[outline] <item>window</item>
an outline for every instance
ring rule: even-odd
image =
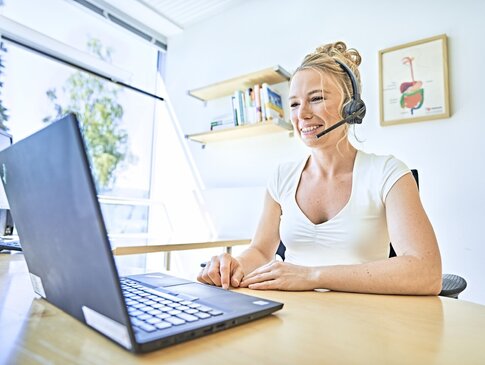
[[[155,100],[125,88],[118,87],[107,81],[96,78],[69,66],[11,44],[6,44],[7,52],[3,54],[4,68],[3,104],[8,109],[9,119],[6,124],[15,141],[23,138],[46,126],[43,120],[46,116],[55,116],[54,104],[47,96],[47,91],[55,89],[58,103],[62,105],[72,104],[72,98],[70,94],[73,90],[66,81],[73,75],[77,75],[85,80],[92,80],[108,90],[118,90],[114,100],[122,109],[122,116],[116,131],[126,136],[126,141],[119,143],[119,150],[125,151],[125,156],[113,171],[109,184],[98,186],[98,192],[108,231],[114,240],[122,235],[126,238],[144,238],[148,233],[148,222],[150,202],[150,188],[152,168],[153,132],[155,112]],[[87,53],[87,45],[90,40],[97,39],[102,46],[111,48],[112,64],[130,75],[129,83],[151,92],[156,92],[158,50],[131,35],[64,1],[54,0],[35,2],[24,0],[10,1],[6,0],[3,9],[4,16],[70,46]],[[144,257],[129,258],[134,266],[144,266]],[[93,142],[91,148],[95,147]]]
[[[116,131],[119,135],[121,148],[124,155],[104,184],[98,176],[98,196],[111,240],[116,246],[153,243],[157,244],[201,241],[212,237],[211,226],[201,206],[198,181],[175,116],[171,108],[161,76],[165,54],[134,35],[64,0],[46,0],[39,2],[24,0],[6,0],[2,10],[2,15],[56,40],[86,53],[88,41],[97,40],[99,46],[111,48],[111,65],[130,75],[129,84],[164,97],[169,102],[161,102],[126,88],[120,88],[107,81],[95,78],[79,70],[11,44],[7,45],[7,51],[3,56],[5,67],[4,85],[2,91],[3,102],[10,116],[7,125],[16,141],[33,133],[46,125],[43,119],[56,113],[55,104],[63,108],[75,99],[83,106],[84,99],[78,96],[73,98],[73,89],[77,92],[88,84],[93,83],[106,91],[114,103],[123,109]],[[144,255],[117,257],[119,267],[134,271],[161,270],[163,254]],[[196,271],[201,258],[193,254],[188,258],[185,254],[175,257],[172,267],[177,273],[186,274],[189,259],[191,276]],[[93,141],[105,133],[97,131],[93,137],[85,137],[92,156],[105,142]],[[73,83],[73,75],[78,78]]]

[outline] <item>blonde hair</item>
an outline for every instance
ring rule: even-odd
[[[356,77],[359,89],[361,89],[361,81],[360,74],[358,67],[361,63],[362,59],[359,52],[353,48],[347,49],[345,42],[339,41],[338,42],[326,44],[316,48],[314,52],[307,54],[301,63],[294,72],[293,76],[299,71],[311,69],[317,72],[321,75],[324,74],[328,75],[334,80],[342,95],[342,99],[340,107],[340,117],[343,118],[342,113],[344,106],[351,101],[352,95],[352,84],[349,76],[335,60],[345,63],[352,71]],[[348,135],[349,125],[345,124],[345,136],[337,143],[337,147]],[[323,89],[323,80],[322,82],[322,91]]]

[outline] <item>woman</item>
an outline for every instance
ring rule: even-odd
[[[408,168],[393,156],[379,156],[358,151],[347,139],[348,124],[318,138],[315,136],[343,119],[344,108],[352,99],[351,79],[336,60],[348,66],[360,83],[357,67],[362,60],[357,50],[347,48],[343,41],[320,47],[306,57],[293,75],[290,86],[291,118],[295,131],[310,149],[310,155],[302,161],[282,164],[268,184],[262,216],[251,245],[237,259],[228,254],[213,257],[197,276],[200,282],[224,287],[248,287],[253,289],[300,290],[326,289],[338,291],[387,294],[438,295],[441,289],[441,260],[435,234],[421,203],[416,184]],[[285,263],[273,260],[281,239],[287,248]],[[389,243],[391,241],[397,256],[389,259]]]

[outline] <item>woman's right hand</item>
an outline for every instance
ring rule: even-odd
[[[225,289],[228,289],[230,284],[233,287],[238,287],[244,275],[241,264],[237,259],[226,253],[217,256],[213,256],[209,262],[207,262],[205,266],[198,275],[197,280],[203,283],[217,286],[221,286]]]

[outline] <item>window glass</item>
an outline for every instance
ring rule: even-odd
[[[1,54],[4,66],[2,78],[3,86],[1,91],[2,105],[7,109],[8,119],[6,124],[15,142],[46,126],[45,118],[57,116],[56,103],[66,109],[77,98],[77,105],[83,105],[82,93],[89,85],[104,88],[105,95],[123,111],[117,120],[116,131],[119,137],[115,144],[115,150],[124,152],[124,156],[110,173],[109,184],[98,184],[98,192],[105,221],[111,237],[125,236],[142,237],[148,234],[148,220],[150,213],[150,198],[155,100],[131,90],[119,86],[13,44],[3,44],[7,51]],[[5,0],[1,15],[90,55],[88,42],[94,40],[104,49],[110,48],[111,60],[104,61],[124,70],[129,76],[128,83],[155,94],[157,79],[157,49],[121,28],[115,26],[66,1],[58,0],[31,1],[26,0]],[[101,140],[109,133],[101,131],[89,137],[84,136],[92,157],[101,145],[114,142]],[[127,257],[131,265],[144,265],[145,257]],[[74,80],[83,80],[84,84],[75,86]],[[55,89],[55,100],[47,95]]]
[[[71,47],[89,54],[88,42],[95,42],[102,50],[111,49],[110,55],[104,61],[122,70],[129,75],[128,84],[166,98],[167,102],[161,102],[131,90],[91,76],[74,68],[11,44],[6,44],[7,51],[1,55],[5,66],[1,98],[10,118],[5,122],[15,142],[46,126],[44,119],[57,115],[56,105],[63,110],[73,105],[87,112],[97,109],[80,96],[85,88],[100,88],[110,99],[114,112],[118,113],[115,129],[111,132],[118,135],[117,150],[124,155],[108,177],[100,183],[102,174],[98,171],[98,194],[107,228],[114,245],[135,245],[209,241],[213,232],[198,191],[199,186],[189,154],[161,78],[165,54],[159,54],[157,49],[131,33],[66,0],[4,0],[4,6],[0,8],[0,14]],[[153,254],[116,257],[118,263],[143,270],[161,270],[164,255]],[[174,255],[173,269],[187,272],[198,268],[200,256],[195,252],[190,255],[190,265],[185,256]],[[98,141],[109,133],[95,131],[89,136],[84,135],[93,163],[98,149],[108,142]],[[97,162],[103,166],[103,160]]]

